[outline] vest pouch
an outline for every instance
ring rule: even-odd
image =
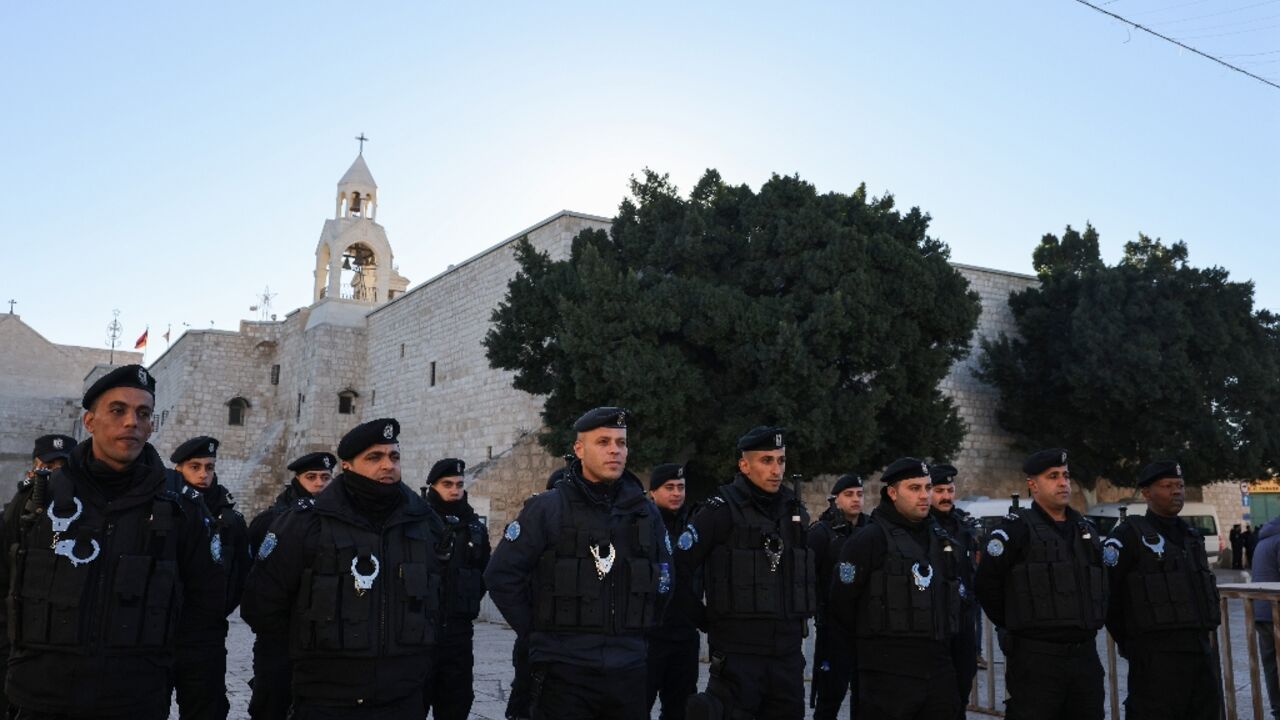
[[[1199,573],[1200,579],[1200,586],[1204,595],[1203,599],[1208,617],[1207,629],[1215,629],[1221,622],[1219,599],[1216,583],[1216,578],[1211,571],[1205,570]]]
[[[625,609],[624,624],[625,629],[645,629],[653,623],[653,598],[656,588],[653,566],[647,558],[631,558],[627,565],[629,572],[627,579],[629,591]]]
[[[399,639],[402,645],[422,645],[428,641],[428,626],[435,619],[429,615],[427,601],[431,588],[431,583],[425,565],[420,563],[404,563],[399,567],[403,593],[399,607]]]
[[[1179,568],[1174,568],[1175,572],[1166,574],[1170,603],[1175,622],[1179,624],[1189,624],[1194,620],[1193,601],[1188,581],[1188,575]]]
[[[54,561],[56,557],[50,549],[42,548],[17,550],[17,562],[12,567],[21,568],[23,573],[18,590],[15,605],[20,609],[10,621],[13,625],[10,634],[18,641],[43,644],[49,642],[49,623],[51,611],[50,586],[53,576]]]
[[[113,606],[109,611],[110,623],[106,630],[105,644],[109,647],[133,647],[139,644],[148,579],[151,573],[152,558],[148,555],[124,555],[118,560],[112,590]]]
[[[182,604],[180,595],[177,591],[180,587],[176,561],[155,561],[143,606],[141,634],[139,645],[147,647],[156,647],[166,645],[173,637],[176,631],[177,620],[180,616]]]
[[[753,613],[757,611],[755,588],[756,555],[761,551],[741,549],[730,549],[730,583],[731,613]]]
[[[1026,565],[1026,569],[1028,592],[1028,599],[1031,605],[1031,617],[1037,620],[1056,617],[1054,593],[1056,589],[1050,578],[1050,569],[1055,566],[1037,563]]]
[[[379,589],[377,585],[378,581],[387,582],[384,575],[375,580],[375,586],[361,594],[357,593],[352,574],[344,573],[337,577],[340,595],[340,624],[341,646],[343,650],[351,651],[368,650],[373,644],[372,633],[376,631],[372,626],[371,618],[375,597],[381,592],[387,592],[386,587]]]
[[[790,569],[793,575],[790,585],[791,593],[790,604],[793,611],[798,615],[807,616],[816,613],[816,589],[815,554],[811,549],[792,549]]]
[[[80,621],[81,617],[79,606],[83,599],[83,591],[94,563],[89,563],[75,568],[69,560],[58,561],[55,557],[52,581],[49,590],[50,608],[49,643],[53,645],[81,645],[84,639]]]
[[[1077,617],[1081,610],[1077,605],[1077,591],[1075,585],[1075,569],[1073,565],[1063,562],[1052,564],[1053,597],[1057,607],[1054,617],[1061,618]]]
[[[916,611],[912,594],[914,590],[905,572],[887,573],[883,576],[886,590],[887,630],[894,635],[908,632],[912,627],[912,618]]]
[[[717,546],[712,551],[705,568],[703,577],[709,610],[722,616],[733,611],[733,580],[731,564],[729,560],[733,551],[723,546]]]
[[[932,586],[924,590],[917,589],[913,579],[908,593],[910,598],[910,606],[911,610],[908,630],[915,634],[919,633],[932,634],[934,627],[933,595],[938,590]],[[941,578],[935,577],[934,580],[941,582]]]
[[[339,576],[312,574],[310,584],[310,604],[304,616],[304,626],[301,638],[303,649],[330,650],[334,651],[342,649],[341,627],[337,617],[339,586]]]
[[[602,596],[604,584],[598,576],[592,561],[582,561],[574,560],[578,570],[577,576],[578,580],[577,585],[579,592],[577,597],[566,599],[571,603],[577,600],[578,610],[579,626],[584,629],[595,630],[603,629],[605,625],[605,608]]]
[[[579,597],[581,593],[579,587],[580,571],[579,564],[586,565],[575,558],[556,558],[554,562],[553,611],[552,626],[569,627],[577,625],[579,620]]]
[[[472,568],[462,567],[457,570],[457,579],[453,606],[455,614],[474,620],[479,614],[481,598],[484,592],[483,576],[481,571]]]
[[[867,603],[868,611],[866,616],[858,619],[859,630],[865,623],[867,636],[879,634],[886,630],[886,623],[885,616],[890,606],[886,593],[887,589],[882,570],[872,574],[867,585],[867,591],[868,599]]]

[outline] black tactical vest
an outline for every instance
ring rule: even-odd
[[[1081,517],[1076,522],[1069,540],[1065,537],[1035,509],[1024,509],[1016,513],[1029,529],[1028,546],[1009,571],[1009,581],[1005,585],[1007,630],[1016,631],[1037,628],[1078,628],[1093,630],[1101,628],[1105,618],[1105,590],[1100,545],[1095,528]]]
[[[926,553],[904,528],[884,521],[874,522],[868,532],[882,532],[887,543],[883,565],[870,571],[865,592],[857,599],[857,637],[907,637],[945,641],[958,632],[961,597],[956,554],[962,550],[938,524],[930,519],[929,547]]]
[[[616,526],[610,527],[613,510],[602,507],[586,498],[583,491],[570,482],[563,481],[556,484],[561,506],[561,525],[556,543],[545,551],[539,560],[534,589],[534,629],[543,632],[565,632],[615,635],[641,632],[655,625],[660,572],[658,544],[663,540],[654,536],[654,525],[645,506],[626,514]],[[607,558],[610,543],[615,553],[612,568],[601,578],[592,548],[601,559]]]
[[[801,519],[788,516],[778,519],[770,518],[752,502],[746,490],[731,484],[721,490],[732,517],[732,527],[728,540],[713,549],[705,565],[704,580],[708,608],[722,619],[803,619],[811,616],[817,611],[815,560],[813,551],[807,546],[806,529]]]
[[[54,514],[62,518],[71,517],[79,506],[82,512],[64,532],[54,533],[51,516],[42,512],[11,551],[15,573],[9,596],[9,638],[16,648],[53,650],[65,653],[90,654],[101,648],[111,655],[151,654],[172,644],[182,608],[182,588],[178,568],[178,539],[183,521],[178,496],[167,491],[120,514],[104,515],[101,507],[75,499],[73,481],[63,473],[56,473],[48,479],[48,496],[54,498]],[[74,563],[68,554],[86,562]]]
[[[445,577],[444,600],[444,614],[450,618],[473,620],[478,616],[485,589],[483,577],[485,556],[486,529],[476,517],[467,522],[460,521],[456,516],[446,516],[444,520],[447,542],[451,543],[450,557]]]
[[[1140,545],[1135,549],[1137,563],[1127,575],[1126,596],[1126,623],[1134,634],[1179,629],[1208,631],[1216,628],[1220,621],[1220,609],[1215,577],[1209,567],[1201,536],[1183,522],[1186,533],[1183,547],[1165,540],[1145,517],[1129,517],[1125,521],[1133,526]]]
[[[314,566],[304,570],[294,610],[291,637],[291,655],[296,658],[337,656],[352,657],[414,655],[435,642],[440,608],[441,583],[428,531],[422,522],[405,522],[387,530],[385,536],[366,528],[356,526],[322,513]],[[377,574],[368,590],[356,588],[356,572],[367,578],[377,567]]]

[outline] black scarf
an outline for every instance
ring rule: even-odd
[[[291,479],[289,487],[293,490],[296,498],[307,498],[312,497],[312,494],[300,483],[296,477]]]
[[[401,483],[382,483],[347,470],[340,476],[343,488],[356,512],[380,526],[404,501],[404,495],[401,489]]]
[[[93,456],[91,443],[84,442],[77,449],[84,448],[85,467],[88,475],[99,487],[108,501],[113,500],[124,494],[134,483],[147,475],[150,469],[146,462],[146,452],[142,453],[132,464],[122,470],[116,470]]]

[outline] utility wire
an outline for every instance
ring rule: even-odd
[[[1280,84],[1267,79],[1225,61],[1151,29],[1098,6],[1086,0],[1074,0],[1096,11],[1120,21],[1134,28],[1159,38],[1218,64],[1256,80],[1274,88],[1280,90]]]

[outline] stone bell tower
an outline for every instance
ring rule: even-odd
[[[393,264],[393,255],[384,228],[376,222],[378,202],[377,185],[364,159],[361,146],[361,152],[338,182],[335,205],[335,216],[325,222],[316,251],[313,302],[337,299],[368,305],[381,304],[405,292],[409,281],[398,274]],[[361,145],[365,139],[361,134]]]

